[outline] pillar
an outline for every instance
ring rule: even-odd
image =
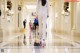
[[[0,0],[0,43],[2,43],[3,39],[3,34],[1,26],[1,22],[2,16],[1,18],[2,14],[2,8],[1,10],[2,1]]]

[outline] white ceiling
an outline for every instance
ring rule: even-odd
[[[23,2],[28,4],[28,3],[32,4],[30,3],[36,3],[38,1],[36,0],[22,0]],[[50,2],[54,2],[54,0],[47,0]]]
[[[30,2],[36,2],[38,0],[25,0],[23,1]],[[55,0],[47,0],[51,2]]]

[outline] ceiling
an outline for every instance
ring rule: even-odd
[[[26,2],[36,2],[38,0],[23,0]],[[54,0],[47,0],[51,2]]]
[[[31,3],[29,4],[33,3],[36,3],[38,1],[36,0],[22,0],[23,3]],[[47,0],[50,2],[54,2],[54,0]]]

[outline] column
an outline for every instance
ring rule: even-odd
[[[1,18],[2,14],[2,10],[1,7],[2,3],[1,2],[3,1],[0,0],[0,43],[2,43],[3,39],[3,34],[1,26],[1,22],[2,16]]]
[[[13,28],[14,30],[18,30],[18,0],[11,0],[12,4],[12,9],[11,9],[14,13],[12,17],[11,16]]]

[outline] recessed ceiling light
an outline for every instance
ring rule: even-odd
[[[37,6],[35,5],[26,5],[26,8],[29,9],[36,9]]]

